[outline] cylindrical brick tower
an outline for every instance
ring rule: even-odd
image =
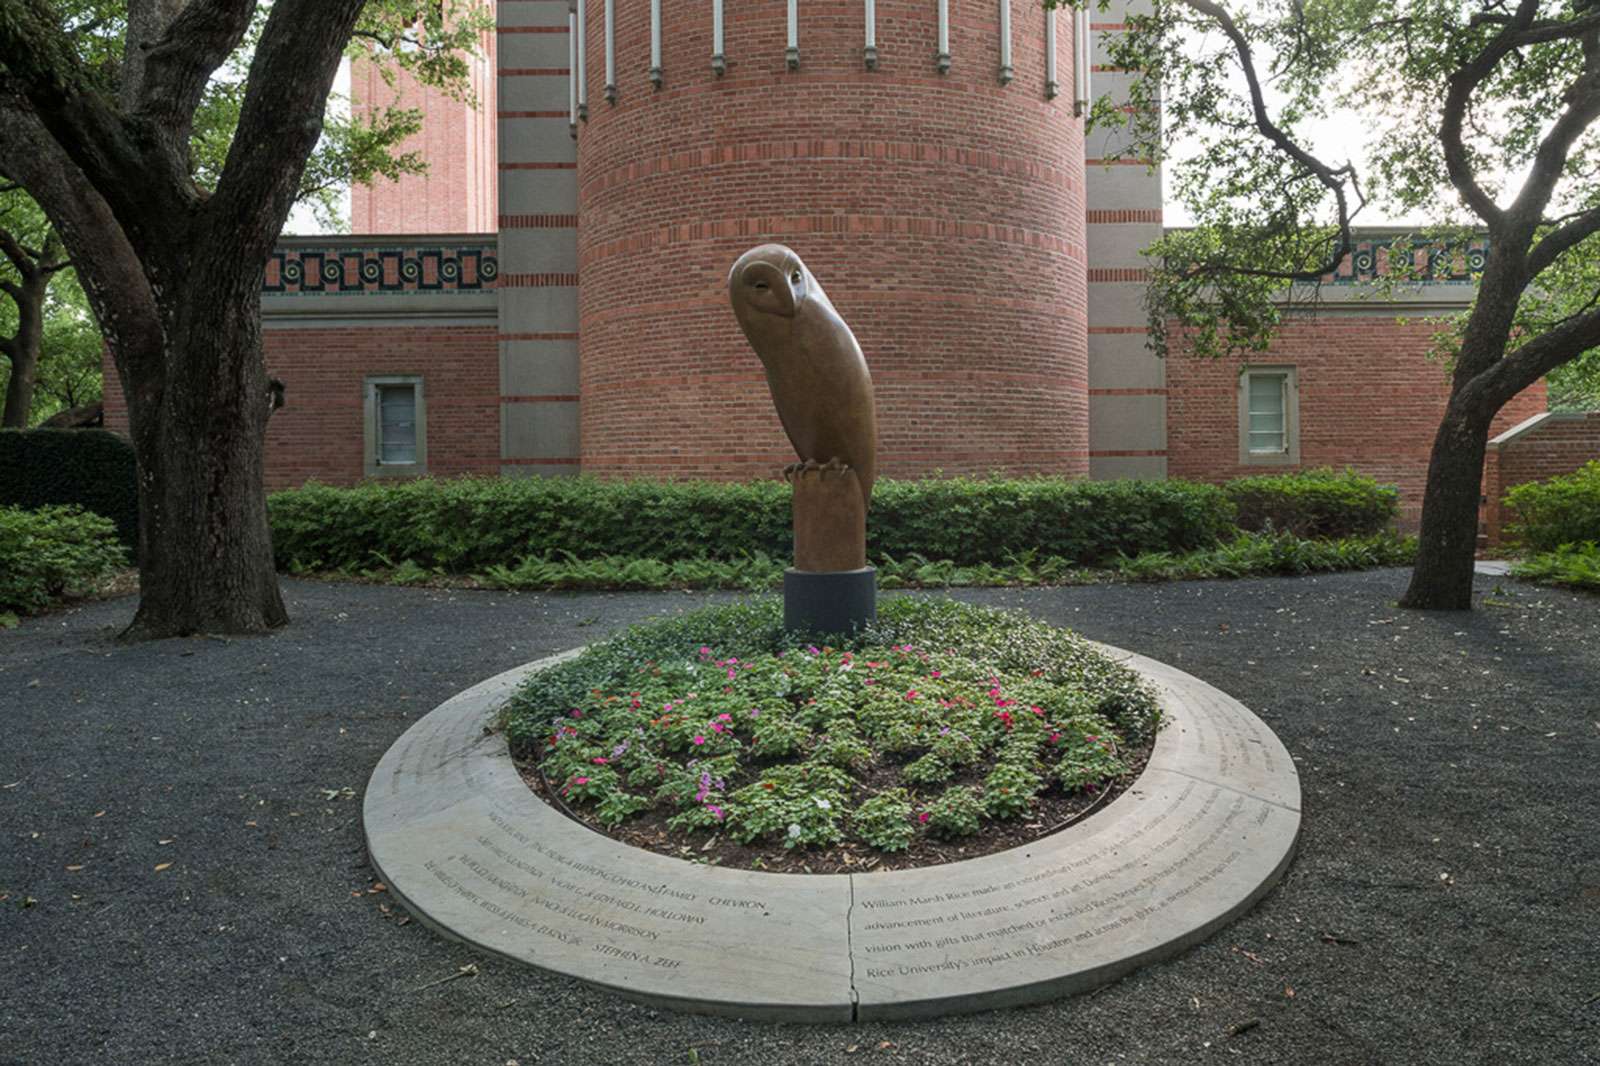
[[[861,343],[876,386],[882,476],[1002,472],[1083,475],[1089,472],[1083,133],[1072,106],[1072,19],[1051,18],[1032,0],[976,0],[948,0],[948,73],[939,71],[940,0],[725,0],[722,74],[713,70],[713,0],[661,0],[661,86],[652,86],[651,0],[613,0],[614,103],[607,98],[607,0],[584,0],[587,117],[578,132],[581,455],[585,473],[760,478],[794,458],[773,409],[760,364],[740,333],[726,298],[727,269],[745,249],[768,240],[788,244],[801,255]],[[1057,96],[1047,87],[1046,24],[1054,26]],[[869,69],[866,47],[866,11],[875,9],[876,62]],[[798,67],[790,65],[790,8],[797,8]],[[1003,71],[1002,26],[1009,23],[1009,71]]]

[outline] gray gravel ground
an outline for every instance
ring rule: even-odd
[[[1393,608],[1406,574],[1382,571],[1320,578],[962,593],[964,599],[1015,606],[1181,667],[1244,700],[1278,732],[1298,762],[1306,798],[1301,850],[1283,882],[1252,912],[1199,948],[1090,995],[1045,1006],[920,1023],[819,1027],[755,1024],[658,1012],[561,979],[479,956],[389,912],[363,851],[359,796],[378,757],[415,718],[457,691],[511,666],[594,639],[627,622],[689,607],[708,597],[679,594],[505,595],[286,582],[295,625],[272,638],[120,646],[112,638],[134,609],[126,598],[28,621],[0,641],[0,1064],[213,1063],[578,1064],[1047,1063],[1600,1064],[1600,598],[1481,578],[1482,607],[1471,614],[1421,615]],[[478,976],[423,987],[471,962]]]

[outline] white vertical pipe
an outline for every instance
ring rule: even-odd
[[[1000,65],[999,70],[999,80],[1002,85],[1007,85],[1015,78],[1012,62],[1011,20],[1011,0],[999,0]]]
[[[876,69],[878,61],[878,52],[876,44],[876,21],[875,0],[864,0],[865,6],[865,39],[864,56],[865,66],[870,70]]]
[[[720,76],[725,73],[726,67],[724,52],[724,27],[723,23],[724,7],[724,0],[712,0],[713,30],[713,52],[711,63],[714,73]]]
[[[1045,44],[1046,76],[1045,93],[1046,99],[1055,99],[1059,94],[1057,46],[1057,11],[1052,8],[1045,12]]]
[[[586,0],[576,0],[576,22],[577,26],[576,47],[576,62],[575,66],[577,83],[578,117],[586,122],[588,115],[586,73]]]
[[[569,6],[568,18],[569,36],[569,132],[576,138],[579,113],[578,106],[577,43],[577,29],[575,9]]]
[[[663,84],[662,58],[662,23],[661,0],[650,0],[651,34],[651,52],[649,77],[653,85],[658,88]]]
[[[939,73],[944,74],[950,70],[952,61],[949,38],[950,21],[949,16],[949,0],[937,0],[937,44],[936,65]]]
[[[1092,42],[1089,13],[1087,9],[1081,9],[1076,12],[1074,41],[1075,45],[1074,68],[1075,93],[1074,112],[1078,115],[1086,114],[1090,106],[1090,86],[1092,59]]]
[[[604,43],[605,81],[604,94],[609,103],[615,103],[617,96],[615,69],[615,14],[614,10],[615,0],[604,0]]]
[[[790,70],[797,69],[800,61],[798,43],[798,0],[788,0],[787,9],[787,36],[786,61]]]

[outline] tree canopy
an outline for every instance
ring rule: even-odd
[[[1443,246],[1444,254],[1396,268],[1384,285],[1423,281],[1432,264],[1464,258],[1469,242],[1488,240],[1473,306],[1439,330],[1439,351],[1451,374],[1451,392],[1430,463],[1419,564],[1403,603],[1424,608],[1469,605],[1479,476],[1490,422],[1505,402],[1559,367],[1574,395],[1589,378],[1600,336],[1600,9],[1598,0],[1156,0],[1105,43],[1112,65],[1134,74],[1126,107],[1097,101],[1092,125],[1125,129],[1123,155],[1168,164],[1173,195],[1196,221],[1193,229],[1169,231],[1153,248],[1148,306],[1153,347],[1163,353],[1179,342],[1204,357],[1262,351],[1295,307],[1315,302],[1317,286],[1355,253],[1355,226],[1375,209],[1419,222],[1416,240]],[[1091,3],[1095,0],[1044,0],[1047,6]]]
[[[482,3],[374,0],[0,0],[0,176],[23,188],[41,207],[70,255],[118,371],[139,469],[141,600],[132,635],[259,631],[287,621],[272,562],[262,479],[263,446],[271,395],[261,348],[260,283],[265,265],[295,200],[330,181],[310,163],[328,125],[327,102],[340,62],[352,46],[430,84],[465,86],[466,60],[491,22]],[[368,116],[365,130],[343,142],[354,173],[379,171],[405,122],[391,112]]]

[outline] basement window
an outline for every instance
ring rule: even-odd
[[[418,476],[426,473],[426,417],[422,377],[418,375],[370,377],[365,382],[365,472],[367,476]]]
[[[1245,465],[1297,465],[1299,461],[1298,391],[1295,367],[1248,367],[1240,376],[1239,403],[1239,462]]]

